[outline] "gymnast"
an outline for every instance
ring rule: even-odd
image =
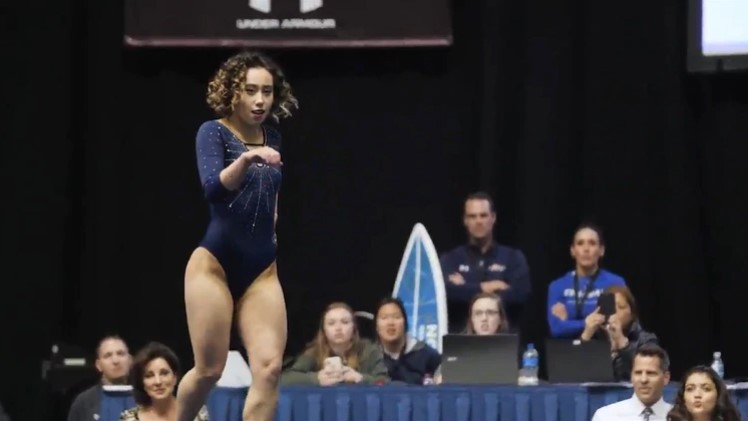
[[[178,421],[193,420],[222,374],[228,355],[232,323],[234,319],[247,352],[253,380],[242,411],[244,421],[272,421],[277,403],[280,371],[287,335],[287,316],[283,291],[277,274],[275,225],[277,220],[278,194],[281,182],[280,132],[265,123],[268,116],[276,121],[289,116],[298,103],[280,67],[268,57],[259,52],[241,52],[224,62],[210,82],[207,91],[207,103],[219,118],[202,123],[196,137],[197,166],[205,197],[209,203],[210,219],[206,234],[188,261],[185,274],[185,300],[188,328],[194,355],[194,367],[186,373],[178,389]]]

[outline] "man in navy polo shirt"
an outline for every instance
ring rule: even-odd
[[[468,320],[468,307],[472,297],[481,292],[490,292],[499,294],[506,309],[511,331],[518,331],[523,306],[531,290],[529,270],[524,254],[520,251],[494,242],[493,229],[496,219],[494,204],[489,194],[480,192],[469,195],[465,202],[463,219],[468,235],[468,244],[460,246],[440,257],[446,289],[450,327],[450,332],[459,332],[464,329]]]

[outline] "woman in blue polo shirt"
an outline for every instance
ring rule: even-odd
[[[600,261],[605,253],[605,245],[601,230],[593,225],[589,224],[583,224],[576,229],[570,249],[571,255],[577,264],[574,270],[551,282],[548,289],[548,302],[547,315],[551,336],[555,338],[578,338],[581,334],[585,327],[585,318],[590,314],[598,310],[597,305],[598,298],[606,288],[616,285],[625,286],[625,281],[621,276],[600,268]]]

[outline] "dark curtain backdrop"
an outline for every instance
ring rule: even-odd
[[[567,249],[574,226],[586,218],[605,226],[608,245],[605,266],[625,276],[638,299],[644,326],[656,332],[672,355],[674,375],[697,363],[709,363],[712,350],[722,350],[728,376],[748,376],[743,344],[748,335],[742,325],[748,275],[747,225],[748,75],[692,76],[685,72],[686,7],[675,2],[635,2],[613,9],[599,2],[473,0],[453,2],[455,45],[448,49],[270,51],[283,64],[302,104],[294,119],[283,122],[285,175],[280,201],[279,262],[287,296],[290,330],[288,353],[296,353],[314,335],[321,309],[332,300],[347,300],[357,309],[370,310],[391,290],[405,243],[414,222],[424,222],[440,252],[465,240],[460,218],[463,197],[481,188],[495,196],[498,210],[497,239],[524,249],[531,266],[534,292],[527,311],[525,338],[539,343],[546,334],[545,305],[547,283],[572,266]],[[194,135],[201,122],[212,117],[204,103],[205,83],[228,50],[129,50],[122,47],[122,2],[48,1],[3,3],[2,177],[6,190],[2,219],[2,292],[0,296],[0,398],[15,419],[36,419],[44,412],[40,364],[54,341],[61,340],[91,349],[104,333],[118,332],[136,349],[150,339],[173,345],[188,366],[191,360],[182,299],[184,264],[206,228],[207,216],[194,164]]]

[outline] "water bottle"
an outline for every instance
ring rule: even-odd
[[[713,353],[713,361],[711,365],[711,368],[721,377],[719,378],[724,378],[724,364],[722,360],[721,359],[721,352],[718,351]]]
[[[522,367],[520,371],[519,381],[519,385],[538,385],[538,379],[539,355],[533,343],[529,343],[525,351],[522,356]]]
[[[432,385],[434,384],[434,380],[431,374],[427,373],[424,377],[423,381],[423,385],[425,386]]]

